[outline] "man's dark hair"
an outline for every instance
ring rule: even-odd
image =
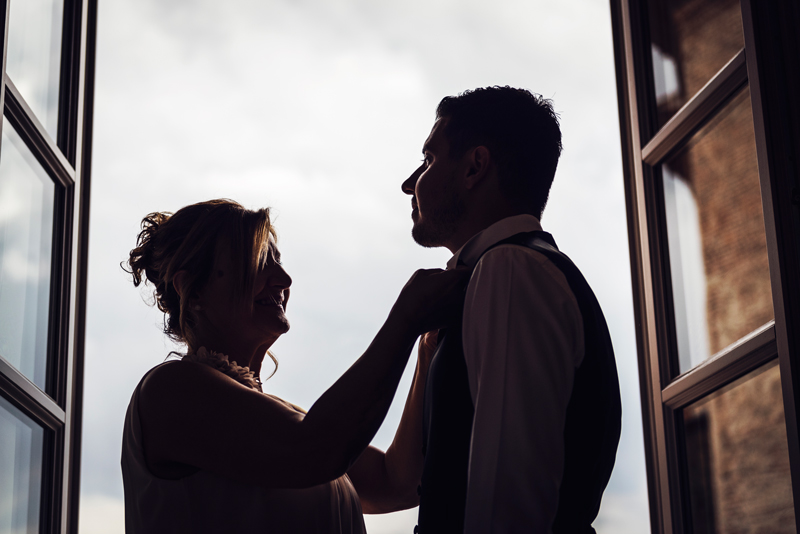
[[[442,99],[437,108],[437,118],[448,120],[444,132],[449,143],[451,157],[461,157],[468,149],[484,145],[489,151],[497,169],[501,192],[518,209],[541,216],[547,201],[562,147],[558,117],[553,109],[551,101],[524,89],[494,86],[466,91],[456,96],[449,96]]]

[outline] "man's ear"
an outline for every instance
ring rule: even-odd
[[[465,183],[467,189],[471,189],[487,178],[491,171],[492,161],[490,151],[484,146],[478,146],[468,151],[467,158],[467,173]]]

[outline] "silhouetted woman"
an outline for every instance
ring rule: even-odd
[[[317,400],[307,413],[280,398],[261,392],[261,366],[270,346],[290,328],[285,312],[291,279],[282,267],[268,210],[249,211],[229,200],[215,200],[187,206],[175,213],[151,213],[142,222],[142,230],[127,262],[136,287],[145,280],[153,284],[156,303],[165,314],[165,333],[188,347],[184,358],[163,363],[146,374],[134,392],[125,420],[122,460],[127,534],[288,532],[295,533],[364,533],[362,509],[376,514],[416,506],[416,489],[421,471],[421,402],[429,351],[421,349],[415,378],[396,437],[386,453],[368,446],[387,412],[416,337],[445,324],[447,315],[458,308],[466,275],[462,272],[418,271],[406,284],[373,342],[352,367]]]

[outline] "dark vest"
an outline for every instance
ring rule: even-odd
[[[565,462],[556,515],[552,528],[554,534],[586,534],[595,532],[591,525],[599,510],[601,498],[612,472],[621,428],[621,406],[617,373],[609,332],[600,306],[583,276],[567,256],[558,251],[550,234],[543,232],[528,232],[517,234],[493,246],[510,243],[528,247],[545,255],[565,276],[578,303],[583,318],[585,355],[575,374],[572,394],[568,403],[564,436]],[[423,414],[424,466],[420,488],[419,524],[415,531],[424,534],[463,533],[470,446],[474,409],[470,393],[459,322],[447,330],[440,340],[430,366],[426,385]],[[520,531],[525,531],[526,525],[518,525]]]

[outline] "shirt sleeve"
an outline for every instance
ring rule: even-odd
[[[519,532],[549,533],[556,512],[564,462],[563,434],[567,407],[571,394],[575,370],[583,358],[583,324],[578,304],[563,274],[541,253],[516,245],[502,245],[487,252],[477,264],[467,289],[463,321],[463,344],[471,394],[475,410],[471,443],[465,521],[465,534]]]

